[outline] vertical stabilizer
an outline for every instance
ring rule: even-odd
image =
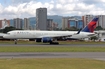
[[[99,18],[97,17],[96,16],[93,20],[88,23],[86,27],[84,27],[82,31],[85,32],[92,32],[90,33],[94,32],[95,27],[96,29],[96,24]]]

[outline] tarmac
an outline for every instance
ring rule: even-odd
[[[105,62],[105,52],[17,52],[13,53],[15,52],[11,52],[3,53],[5,52],[0,52],[0,58],[89,58],[93,59],[104,60]],[[100,46],[101,47],[105,47],[105,45],[103,44],[63,44],[55,45],[41,44],[16,44],[18,45],[12,44],[7,45],[9,44],[0,44],[0,46],[78,46],[76,47],[80,46],[81,47],[85,46],[86,48],[86,46],[89,47],[96,47]]]

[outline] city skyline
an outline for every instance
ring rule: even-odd
[[[68,1],[64,0],[56,0],[58,1],[54,0],[0,0],[0,19],[8,19],[19,18],[23,18],[36,17],[36,9],[42,7],[43,9],[43,7],[47,8],[48,12],[48,15],[54,15],[69,16],[76,16],[91,15],[105,15],[105,1],[103,0],[66,0]]]

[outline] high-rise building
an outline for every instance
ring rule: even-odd
[[[10,25],[10,20],[3,19],[5,20],[0,20],[0,28],[2,29],[6,27],[9,27]]]
[[[18,18],[15,18],[14,21],[14,27],[18,29],[23,29],[22,19]]]
[[[24,30],[29,30],[30,28],[29,29],[30,25],[29,20],[28,18],[24,18]]]
[[[62,20],[62,29],[71,28],[69,27],[74,27],[79,28],[77,29],[83,28],[83,23],[82,19],[81,19],[74,17],[63,17]]]
[[[73,20],[69,19],[71,20],[68,20],[68,27],[76,27],[76,21],[72,19]]]
[[[83,23],[83,27],[84,27],[95,17],[92,15],[84,15],[86,16],[82,16]]]
[[[47,30],[47,8],[40,8],[36,9],[36,29],[41,30]]]
[[[58,23],[53,22],[52,27],[53,31],[54,30],[58,28]]]
[[[47,19],[47,30],[53,30],[53,19]]]
[[[70,18],[68,22],[69,24],[68,23],[69,26],[70,27],[74,27],[79,28],[77,29],[83,28],[83,23],[82,19],[72,18],[71,19]]]
[[[99,26],[100,26],[105,29],[105,15],[99,15],[98,18],[99,16],[98,25]]]
[[[81,19],[80,18],[77,22],[77,27],[78,29],[83,28],[83,20]]]
[[[69,23],[68,22],[70,18],[71,17],[63,17],[62,20],[62,29],[69,28],[69,24],[68,26]]]

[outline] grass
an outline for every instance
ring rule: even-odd
[[[32,59],[26,58],[24,59],[0,59],[0,69],[105,69],[105,61],[98,60],[88,59],[81,59],[77,58],[79,59],[71,58],[34,58]]]
[[[67,46],[0,46],[0,52],[105,52],[105,47],[73,47],[69,46],[71,47]]]

